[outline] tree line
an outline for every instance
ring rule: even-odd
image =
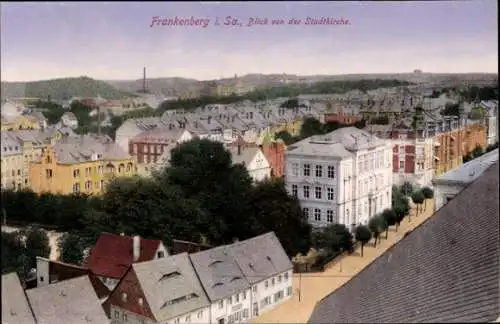
[[[61,231],[70,232],[64,237],[71,242],[79,242],[77,251],[73,251],[66,259],[82,259],[84,248],[92,245],[101,232],[122,233],[129,235],[140,235],[145,238],[160,239],[168,246],[175,239],[199,242],[202,236],[207,238],[212,245],[230,243],[236,238],[242,240],[271,231],[275,232],[289,255],[295,255],[298,251],[307,252],[310,246],[311,228],[303,214],[297,199],[288,194],[282,179],[270,179],[254,185],[244,165],[233,165],[230,154],[222,144],[204,139],[198,139],[178,145],[171,153],[171,166],[149,178],[119,178],[111,182],[102,197],[78,195],[65,196],[47,193],[39,196],[29,191],[3,191],[2,197],[7,223],[34,223],[51,225]],[[71,244],[62,243],[63,247]]]

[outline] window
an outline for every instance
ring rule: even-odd
[[[253,286],[252,289],[253,292],[257,292],[257,285],[255,286]]]
[[[80,184],[78,183],[74,183],[73,186],[73,193],[79,193],[80,191]]]
[[[329,201],[333,201],[334,199],[334,189],[332,188],[327,188],[327,198]]]
[[[279,284],[280,283],[282,282],[282,277],[283,276],[279,275],[277,280]]]
[[[292,184],[292,195],[296,197],[298,196],[298,186],[294,184],[293,186]]]
[[[284,280],[287,281],[289,276],[288,272],[285,272],[284,275]]]
[[[197,318],[200,319],[201,319],[203,315],[203,311],[199,311],[197,314]]]
[[[243,318],[248,318],[249,314],[249,311],[246,307],[243,311]]]
[[[245,290],[242,294],[242,300],[246,300],[246,292]]]
[[[140,297],[138,299],[138,303],[141,307],[143,304],[143,299],[144,298]]]
[[[115,318],[119,318],[119,311],[116,311],[115,309],[114,316]]]
[[[322,188],[320,187],[315,187],[315,198],[318,199],[322,199]]]
[[[232,296],[231,296],[227,299],[227,302],[230,306],[232,303]]]
[[[219,303],[219,309],[222,309],[224,306],[223,300],[220,300]]]
[[[404,153],[405,151],[405,147],[404,146],[400,146],[399,149],[399,153]]]
[[[287,288],[288,296],[292,295],[292,287],[291,286]]]
[[[271,280],[271,283],[274,287],[275,283],[275,279],[274,276]]]
[[[334,166],[328,166],[328,178],[329,178],[333,179],[334,177],[335,172],[333,171],[335,170]]]
[[[101,190],[104,189],[104,180],[100,180],[100,188]]]
[[[291,169],[292,171],[292,175],[295,176],[299,176],[299,167],[298,163],[292,163]]]
[[[162,251],[158,251],[157,254],[157,258],[163,258],[164,256],[164,252]]]
[[[303,188],[303,194],[304,198],[309,198],[310,196],[310,187],[306,185]]]
[[[322,177],[322,166],[320,165],[316,165],[315,167],[315,171],[316,177]]]
[[[315,208],[314,211],[314,217],[315,221],[321,221],[321,210],[317,208]]]
[[[400,170],[404,170],[405,166],[405,162],[404,161],[400,161],[400,165],[399,166]]]
[[[40,278],[40,282],[43,282],[44,281],[44,277],[42,275]]]
[[[253,316],[258,316],[258,303],[253,303],[253,309],[252,307],[253,311]]]
[[[329,223],[333,223],[333,210],[328,209],[327,212],[327,222]]]
[[[185,318],[185,322],[188,323],[192,322],[191,321],[191,316],[189,315],[188,314]]]
[[[310,176],[310,164],[304,164],[303,169],[303,175],[306,176]]]
[[[235,297],[235,303],[239,303],[239,294],[236,294]]]
[[[305,218],[309,218],[309,208],[303,208],[303,213]]]
[[[176,318],[174,321],[175,324],[179,324],[180,322],[180,318]]]
[[[265,284],[265,285],[266,290],[269,286],[269,283],[266,279]]]
[[[85,184],[85,189],[86,191],[90,191],[92,188],[92,182],[90,181],[86,181]]]
[[[73,171],[73,175],[75,179],[76,178],[80,176],[80,171],[81,170],[77,169]]]
[[[51,169],[47,169],[46,172],[46,178],[48,179],[52,178],[53,174],[52,170]]]
[[[20,176],[21,175],[21,171],[19,168],[17,171],[17,175]]]
[[[123,292],[121,295],[122,302],[126,302],[127,300],[127,296],[128,298],[127,293]]]
[[[122,317],[124,322],[128,321],[127,320],[127,314],[123,313],[123,316]]]

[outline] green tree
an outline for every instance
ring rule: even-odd
[[[388,236],[389,225],[390,226],[392,226],[396,224],[396,215],[393,209],[385,209],[382,213],[381,215],[387,225],[386,228],[386,240]]]
[[[388,229],[389,225],[386,220],[384,216],[381,213],[379,216],[379,225],[380,233],[386,231],[386,240],[388,237]]]
[[[477,145],[473,150],[471,153],[472,154],[472,158],[474,159],[482,155],[483,153],[483,148],[479,145]]]
[[[10,273],[15,271],[24,278],[25,270],[28,267],[23,267],[21,256],[25,255],[25,250],[24,245],[22,242],[21,236],[18,231],[9,233],[2,231],[1,236],[2,240],[1,247],[2,253],[1,258],[2,274]]]
[[[36,258],[37,256],[45,258],[49,258],[51,249],[50,248],[49,239],[47,233],[42,229],[35,227],[30,228],[20,233],[25,236],[25,251],[26,255],[29,259],[29,268],[36,268]]]
[[[253,215],[255,215],[256,228],[255,235],[262,234],[273,230],[289,256],[294,256],[298,253],[306,254],[310,248],[311,242],[311,227],[303,214],[298,200],[287,193],[283,180],[281,178],[265,180],[259,183],[253,188],[252,199]]]
[[[380,234],[382,231],[381,217],[378,215],[374,215],[370,220],[368,224],[368,227],[372,233],[374,238],[374,246],[376,246],[378,238],[379,238]]]
[[[403,201],[399,201],[394,204],[393,205],[393,210],[395,214],[396,232],[400,224],[406,215],[408,215],[410,209],[408,205],[408,204],[407,200],[405,205]]]
[[[463,156],[463,163],[465,163],[471,161],[473,159],[473,155],[472,157],[471,153],[469,153]]]
[[[406,196],[410,195],[414,190],[414,186],[409,182],[404,182],[401,187],[401,192]]]
[[[286,108],[290,109],[297,108],[299,105],[298,100],[297,98],[293,98],[284,102],[280,105],[282,108]]]
[[[316,135],[322,134],[323,132],[323,127],[322,123],[318,120],[314,118],[308,117],[310,118],[305,118],[302,125],[300,133],[300,138],[303,139]]]
[[[72,264],[81,265],[83,261],[84,254],[83,252],[85,247],[82,243],[81,237],[77,234],[73,232],[69,232],[64,234],[59,238],[57,243],[60,253],[60,260],[63,262]]]
[[[252,181],[245,167],[239,164],[233,166],[231,156],[221,143],[215,142],[205,139],[196,139],[180,144],[171,151],[171,165],[159,178],[161,185],[166,187],[173,186],[180,188],[186,198],[199,202],[200,206],[208,213],[206,218],[201,220],[200,226],[208,232],[207,237],[214,243],[228,243],[234,238],[244,239],[253,236],[256,221],[251,217],[241,217],[241,215],[252,215],[251,201]]]
[[[427,199],[432,199],[434,196],[434,191],[429,187],[425,187],[421,189],[421,191],[425,199],[424,204],[424,209],[426,209],[426,203]]]
[[[296,140],[289,132],[285,131],[281,131],[275,134],[275,139],[281,139],[286,145],[290,145],[297,141]]]
[[[365,244],[369,242],[372,237],[372,233],[368,227],[363,225],[361,225],[356,227],[355,234],[355,240],[361,242],[361,256],[363,256],[363,249]]]
[[[421,191],[419,190],[414,192],[411,195],[412,200],[417,206],[416,216],[417,214],[418,216],[419,209],[419,205],[423,203],[425,199],[425,197]]]

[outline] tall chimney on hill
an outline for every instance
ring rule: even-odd
[[[146,93],[146,67],[144,67],[143,70],[143,92]]]
[[[133,262],[137,262],[140,256],[140,236],[136,236],[138,235],[134,236],[133,237]]]

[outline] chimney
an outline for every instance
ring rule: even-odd
[[[137,236],[133,236],[133,262],[137,262],[140,256],[140,236],[136,235]]]

